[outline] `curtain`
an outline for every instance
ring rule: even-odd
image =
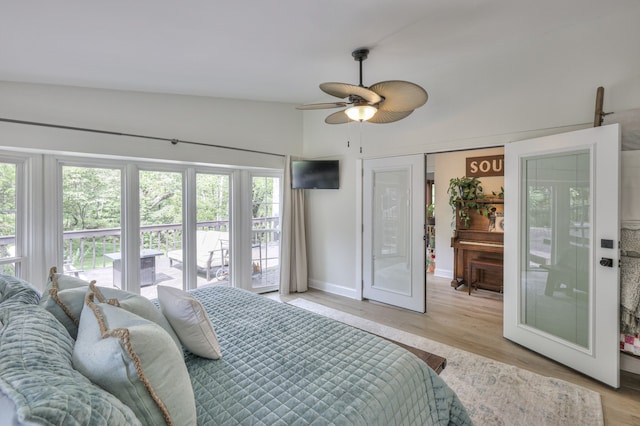
[[[289,294],[293,292],[304,292],[308,290],[307,273],[307,261],[304,204],[304,189],[291,189],[291,157],[287,156],[285,162],[285,169],[283,183],[283,207],[281,241],[280,284],[279,294]]]

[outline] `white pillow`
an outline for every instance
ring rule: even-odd
[[[89,286],[90,290],[94,293],[95,302],[105,303],[122,308],[143,318],[154,322],[162,327],[171,337],[181,352],[182,350],[180,341],[170,324],[161,311],[148,299],[143,296],[127,291],[114,288],[96,286],[94,281]]]
[[[213,326],[202,304],[188,293],[176,288],[157,285],[158,297],[162,312],[173,328],[184,347],[195,355],[210,359],[220,359],[222,355],[217,337]]]
[[[190,378],[181,351],[177,348],[168,334],[157,324],[118,307],[104,303],[95,303],[93,292],[88,292],[82,313],[73,355],[73,367],[95,383],[120,399],[124,404],[128,405],[144,425],[196,425],[196,411],[194,394]]]

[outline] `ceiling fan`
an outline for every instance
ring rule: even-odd
[[[362,83],[362,62],[368,57],[369,49],[363,48],[352,51],[353,59],[359,62],[360,82],[358,86],[344,83],[330,82],[320,84],[320,89],[326,93],[346,101],[300,105],[296,108],[300,110],[310,110],[349,107],[326,117],[325,122],[329,124],[341,124],[353,121],[367,121],[373,123],[388,123],[400,120],[408,116],[416,109],[425,104],[428,98],[427,92],[420,86],[410,82],[398,80],[383,81],[366,88]]]

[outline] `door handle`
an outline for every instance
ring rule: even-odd
[[[601,266],[608,267],[613,267],[613,259],[609,258],[601,258],[600,263]]]

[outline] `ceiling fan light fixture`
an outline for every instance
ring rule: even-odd
[[[352,56],[359,64],[359,85],[335,82],[320,83],[320,89],[325,93],[344,100],[339,102],[301,105],[295,108],[302,110],[310,110],[332,108],[350,107],[344,110],[328,115],[325,119],[326,124],[344,124],[352,121],[367,122],[379,124],[396,122],[408,116],[416,109],[422,106],[427,102],[428,94],[421,86],[407,81],[399,80],[381,81],[369,87],[363,86],[362,63],[368,57],[369,49],[361,48],[352,52]]]
[[[352,120],[361,122],[366,121],[372,118],[377,112],[377,108],[366,103],[360,103],[362,104],[357,104],[345,110],[346,115]]]

